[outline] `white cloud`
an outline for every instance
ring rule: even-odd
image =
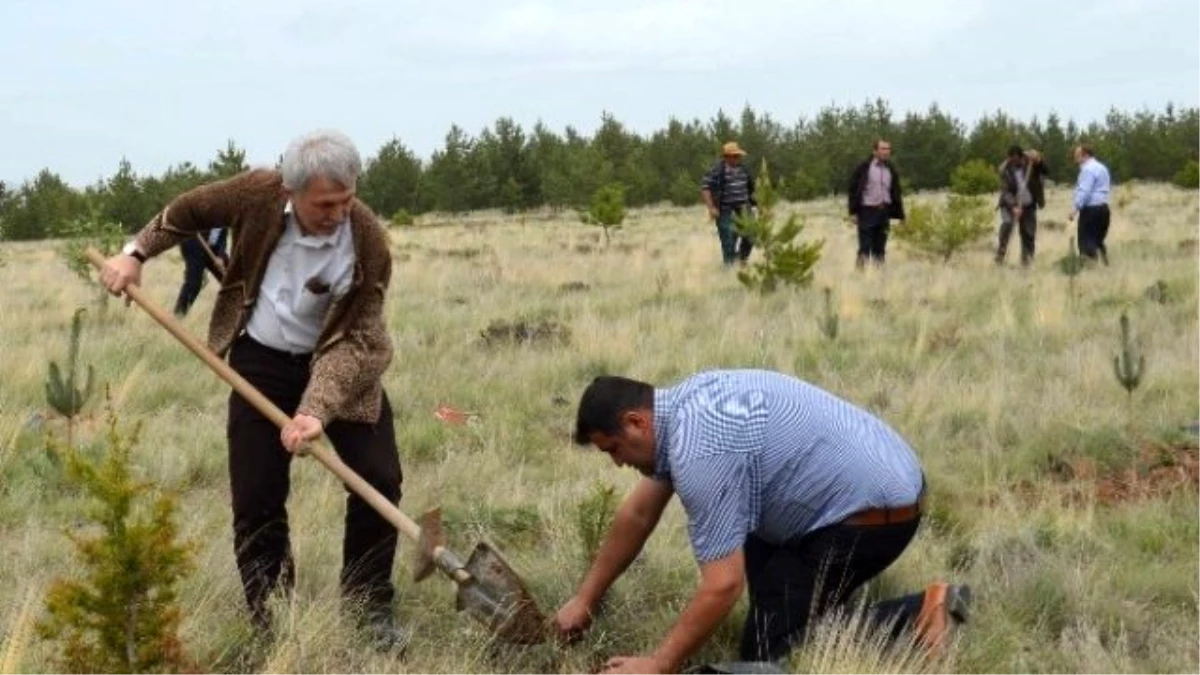
[[[1004,107],[1020,117],[1052,111],[1086,122],[1110,108],[1157,107],[1167,100],[1194,107],[1200,99],[1196,0],[1004,0],[758,0],[740,5],[726,0],[502,0],[211,0],[200,4],[146,0],[0,0],[0,58],[11,64],[0,92],[0,126],[9,132],[0,162],[0,179],[16,183],[48,165],[77,183],[107,172],[126,154],[139,170],[156,172],[181,159],[203,162],[230,137],[247,147],[256,160],[273,160],[292,132],[316,125],[343,126],[369,148],[395,135],[427,155],[454,122],[474,131],[504,115],[586,130],[605,109],[644,132],[672,116],[703,118],[747,103],[780,119],[791,120],[831,103],[850,104],[881,96],[898,109],[923,109],[933,101],[962,118]]]
[[[605,4],[527,0],[501,7],[480,5],[467,17],[430,12],[407,22],[405,43],[442,54],[499,59],[502,63],[536,63],[539,70],[592,70],[646,68],[662,70],[742,67],[765,61],[782,63],[799,58],[798,69],[832,58],[851,58],[878,48],[877,58],[922,46],[965,27],[983,8],[982,0],[923,0],[900,3],[839,3],[766,0],[743,6],[719,0],[664,0],[657,2],[610,2]]]

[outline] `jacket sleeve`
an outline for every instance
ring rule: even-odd
[[[892,175],[892,181],[890,189],[892,202],[889,216],[893,219],[902,221],[905,220],[905,211],[903,201],[903,197],[899,172],[892,166],[889,165]]]
[[[1007,170],[1008,164],[1007,160],[999,165],[997,172],[997,176],[1000,187],[1000,207],[1011,209],[1017,204],[1017,198],[1015,181],[1011,179],[1010,175]]]
[[[391,271],[391,260],[388,254],[379,279],[370,288],[360,288],[358,292],[365,294],[360,300],[362,304],[341,338],[315,357],[312,363],[309,383],[302,396],[297,412],[318,418],[326,425],[338,418],[349,402],[355,401],[365,395],[382,377],[393,357],[393,346],[387,331],[384,308]]]
[[[1045,208],[1045,189],[1044,182],[1047,174],[1047,170],[1043,160],[1034,165],[1036,172],[1036,193],[1034,196],[1039,209]]]
[[[854,170],[851,175],[850,181],[847,189],[848,211],[849,215],[856,215],[860,209],[861,203],[861,183],[862,165],[858,165]]]
[[[247,194],[257,192],[265,182],[273,181],[274,172],[259,169],[247,171],[230,178],[197,187],[178,196],[152,218],[150,222],[137,233],[135,240],[138,247],[149,259],[180,244],[183,240],[203,231],[229,227],[234,221]]]
[[[701,181],[701,191],[709,191],[714,197],[718,197],[720,193],[720,184],[721,174],[719,171],[720,167],[720,163],[715,164],[706,171]]]

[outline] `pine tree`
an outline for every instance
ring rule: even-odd
[[[1068,288],[1069,298],[1073,303],[1076,297],[1075,282],[1076,277],[1085,269],[1088,259],[1078,253],[1076,246],[1076,239],[1072,236],[1069,240],[1069,247],[1068,254],[1057,261],[1057,266],[1060,271],[1068,277]]]
[[[610,230],[619,228],[623,222],[626,215],[625,202],[625,192],[623,186],[617,183],[612,183],[602,187],[593,194],[589,210],[580,216],[582,223],[594,225],[598,225],[603,228],[606,246],[610,241]]]
[[[823,288],[824,300],[824,313],[819,323],[820,328],[823,334],[831,341],[836,340],[839,330],[839,314],[832,297],[832,289],[828,287]]]
[[[67,447],[74,447],[74,427],[76,419],[93,393],[94,375],[94,368],[89,364],[81,388],[78,381],[78,353],[83,321],[86,310],[80,307],[73,315],[65,374],[56,361],[50,360],[45,386],[47,403],[67,420]]]
[[[41,639],[60,641],[55,664],[63,672],[119,673],[179,672],[188,668],[177,632],[181,618],[176,586],[191,566],[192,545],[178,542],[175,499],[165,494],[155,494],[150,485],[133,477],[131,451],[138,441],[138,427],[127,436],[118,429],[118,418],[110,404],[108,416],[107,451],[103,459],[90,462],[72,448],[47,448],[66,457],[68,477],[91,498],[90,521],[100,532],[92,537],[68,533],[83,571],[82,579],[59,579],[51,586],[46,599],[47,617],[36,626]]]
[[[1133,336],[1128,315],[1123,312],[1119,320],[1121,336],[1121,350],[1113,359],[1114,373],[1118,382],[1127,391],[1128,415],[1128,428],[1132,431],[1134,417],[1133,412],[1133,393],[1140,384],[1145,371],[1145,356],[1141,353]]]
[[[983,201],[977,197],[952,194],[944,207],[916,204],[911,207],[903,225],[894,229],[896,239],[919,251],[939,257],[946,263],[959,251],[990,233],[989,213]]]
[[[105,287],[93,281],[94,268],[86,257],[87,248],[94,248],[105,258],[115,255],[120,249],[127,237],[120,223],[104,219],[98,212],[94,212],[88,217],[77,218],[66,226],[67,240],[59,247],[58,252],[68,268],[84,281],[96,287],[96,304],[101,321],[107,315],[108,303],[111,295]]]
[[[776,291],[781,283],[806,288],[813,280],[813,269],[820,258],[824,240],[801,243],[795,241],[804,229],[804,224],[794,212],[782,226],[775,224],[775,207],[779,199],[771,180],[767,164],[764,159],[756,183],[757,213],[746,213],[735,216],[735,225],[740,235],[749,237],[762,252],[761,259],[738,272],[738,279],[745,287],[767,294]]]

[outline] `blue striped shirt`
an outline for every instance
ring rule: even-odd
[[[742,207],[750,202],[750,195],[749,186],[750,178],[747,170],[743,165],[731,166],[720,160],[711,167],[702,180],[702,189],[710,192],[716,198],[718,209],[727,210]]]
[[[697,373],[675,386],[655,391],[656,468],[653,477],[668,482],[679,496],[689,521],[689,537],[697,560],[703,563],[723,558],[742,546],[750,533],[778,545],[841,520],[863,509],[907,506],[916,502],[924,481],[921,466],[911,447],[890,427],[866,411],[816,387],[788,375],[762,370],[716,370]]]
[[[1110,174],[1107,168],[1092,156],[1080,165],[1080,170],[1074,195],[1074,207],[1077,211],[1089,206],[1098,206],[1108,203],[1111,184]]]

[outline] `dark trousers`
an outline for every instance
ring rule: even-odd
[[[1080,210],[1078,216],[1078,242],[1080,254],[1092,259],[1099,257],[1107,264],[1108,260],[1105,241],[1109,228],[1111,215],[1108,205],[1102,205],[1085,207]]]
[[[291,455],[280,442],[280,429],[235,392],[230,394],[228,424],[229,460],[236,562],[253,619],[262,627],[270,623],[266,602],[273,589],[290,590],[294,580],[294,565],[290,548],[288,517],[285,504],[289,492]],[[368,612],[389,610],[395,593],[391,577],[398,540],[396,529],[363,500],[347,490],[341,583],[343,596],[364,604]],[[400,501],[402,477],[390,405],[385,393],[380,418],[375,424],[334,421],[324,431],[344,463],[395,504]],[[243,335],[235,343],[228,358],[233,369],[289,416],[294,414],[309,378],[308,357],[293,356],[268,348]]]
[[[731,265],[738,260],[744,262],[748,260],[753,247],[753,241],[749,238],[741,235],[736,231],[735,214],[743,214],[747,211],[744,206],[721,206],[716,223],[722,254],[723,264]]]
[[[216,279],[221,280],[221,272],[214,264],[204,250],[200,242],[193,237],[183,241],[180,245],[181,252],[185,265],[184,278],[173,313],[181,317],[185,316],[198,296],[202,287],[204,279],[203,275],[206,268]]]
[[[1031,264],[1034,257],[1037,225],[1037,216],[1036,207],[1032,205],[1023,209],[1019,223],[1014,223],[1011,210],[1001,206],[1002,218],[999,234],[999,239],[996,257],[996,262],[1003,262],[1006,256],[1007,249],[1015,225],[1019,232],[1021,247],[1021,264],[1026,265]]]
[[[878,263],[883,263],[886,255],[886,249],[890,225],[890,209],[887,205],[879,207],[862,206],[857,215],[858,244],[857,263],[861,266],[869,259],[873,259]]]
[[[796,541],[781,545],[771,544],[751,534],[743,545],[750,602],[741,640],[740,658],[747,661],[780,660],[808,636],[809,621],[835,608],[848,606],[851,594],[864,583],[881,573],[897,559],[912,540],[919,523],[919,518],[906,523],[872,526],[832,525],[812,532]],[[913,624],[921,608],[923,592],[869,605],[866,618],[879,630],[886,630],[895,638]]]

